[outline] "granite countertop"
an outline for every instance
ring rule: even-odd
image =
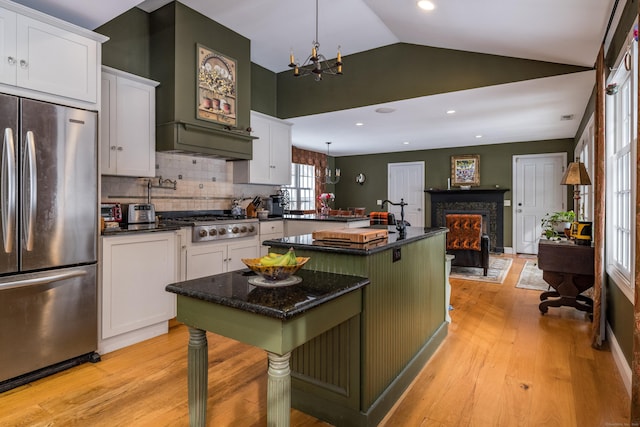
[[[311,234],[287,237],[263,241],[263,245],[278,248],[289,248],[310,250],[322,252],[341,253],[356,255],[368,255],[408,244],[412,242],[430,237],[447,232],[447,228],[443,227],[426,228],[420,227],[406,227],[406,235],[402,238],[394,226],[388,226],[389,234],[387,239],[363,244],[359,244],[314,240]],[[374,228],[382,228],[385,226],[373,226],[364,228],[363,230]]]
[[[302,282],[290,286],[275,288],[256,287],[248,282],[249,277],[259,277],[250,270],[247,269],[171,284],[166,287],[167,291],[183,296],[194,298],[227,306],[279,319],[286,320],[303,313],[312,308],[369,284],[369,279],[362,277],[300,269],[295,275],[302,278]]]
[[[349,222],[356,221],[369,220],[369,216],[322,216],[318,214],[301,214],[299,215],[285,214],[282,219],[289,220],[307,220],[327,222]]]
[[[119,236],[127,234],[172,231],[178,230],[182,227],[174,225],[156,224],[153,223],[149,224],[139,224],[133,225],[121,224],[120,227],[114,228],[105,228],[101,234],[101,235],[105,237],[114,236]]]

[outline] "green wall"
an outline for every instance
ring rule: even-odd
[[[497,185],[501,188],[512,188],[512,156],[517,155],[563,152],[569,156],[572,152],[574,143],[572,139],[561,140],[536,141],[517,143],[486,145],[441,149],[340,157],[335,159],[336,167],[340,168],[343,177],[340,183],[335,186],[336,200],[336,207],[366,207],[368,211],[380,210],[375,201],[387,199],[387,165],[391,163],[425,161],[425,189],[434,188],[445,189],[450,175],[450,159],[451,155],[472,154],[480,154],[480,176],[482,188],[493,188]],[[504,246],[512,247],[512,207],[504,207]],[[425,202],[425,225],[430,226],[430,197],[426,193]],[[360,185],[355,182],[355,176],[359,173],[364,173],[367,178],[364,184]],[[504,199],[511,199],[512,191],[507,191]]]
[[[436,94],[584,71],[589,68],[445,49],[399,43],[343,57],[344,74],[338,77],[329,75],[320,82],[316,82],[312,77],[294,77],[290,70],[277,74],[277,107],[278,117],[285,118],[302,116]]]
[[[95,31],[111,38],[102,46],[102,64],[147,78],[151,78],[149,42],[150,28],[149,14],[138,8],[133,8],[95,30]]]

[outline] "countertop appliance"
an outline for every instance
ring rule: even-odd
[[[204,242],[224,240],[254,236],[258,234],[259,221],[255,218],[248,218],[245,216],[239,216],[223,211],[176,211],[172,212],[164,212],[160,215],[162,223],[172,225],[178,225],[192,228],[192,242]]]
[[[122,222],[123,218],[122,213],[122,205],[118,202],[114,202],[112,203],[101,203],[101,217],[107,222]]]
[[[0,94],[0,123],[3,136],[1,156],[0,231],[0,314],[0,392],[89,360],[97,361],[97,284],[96,277],[98,214],[97,181],[97,113],[8,95]]]
[[[276,217],[280,217],[284,215],[284,210],[285,208],[283,196],[279,194],[275,195],[270,195],[267,201],[267,209],[269,212],[269,216]]]
[[[125,205],[126,215],[128,224],[146,224],[155,222],[155,208],[153,204],[149,203],[139,203],[135,204],[131,204]]]

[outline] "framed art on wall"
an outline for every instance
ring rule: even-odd
[[[480,160],[479,155],[460,155],[456,156],[451,156],[451,184],[457,186],[476,186],[480,185],[480,169],[479,162]]]
[[[197,45],[197,68],[198,72],[197,85],[197,118],[216,122],[231,126],[236,126],[237,119],[236,115],[237,109],[236,103],[237,93],[236,61],[201,45]]]

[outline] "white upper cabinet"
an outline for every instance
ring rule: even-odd
[[[77,32],[55,25],[56,20],[45,15],[40,16],[43,20],[23,15],[7,8],[0,8],[0,83],[8,85],[92,103],[98,103],[98,88],[97,81],[99,73],[100,53],[100,44],[97,38],[86,37]],[[8,3],[0,2],[1,7]],[[55,23],[44,22],[45,19]],[[67,28],[72,25],[64,23]],[[12,6],[13,10],[19,6]]]
[[[252,111],[251,120],[252,135],[258,138],[253,141],[253,149],[252,160],[234,162],[234,182],[239,183],[278,185],[289,184],[291,175],[291,124],[276,118]]]
[[[107,67],[103,66],[102,83],[101,132],[100,140],[101,160],[101,174],[142,177],[155,177],[155,89],[157,82]]]

